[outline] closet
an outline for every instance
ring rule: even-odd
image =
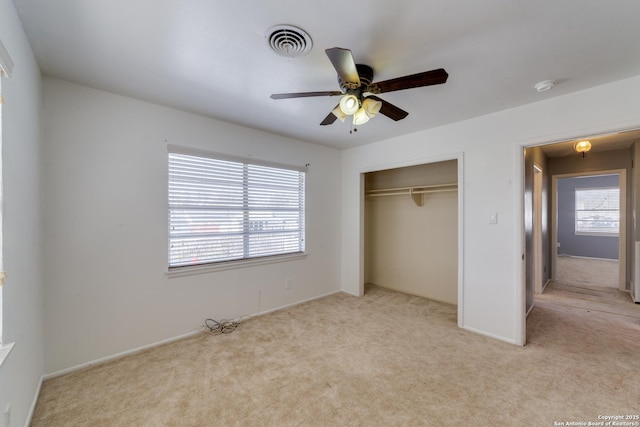
[[[365,174],[365,282],[407,293],[457,305],[458,233],[457,159],[445,161],[373,172]]]

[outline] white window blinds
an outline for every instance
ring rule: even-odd
[[[233,160],[169,151],[168,213],[169,217],[169,267],[173,268],[304,252],[305,220],[305,173],[302,171],[249,163],[242,160]]]
[[[620,205],[620,192],[619,187],[613,187],[609,188],[575,189],[575,229],[576,233],[601,234],[611,234],[615,235],[619,233],[619,227],[620,215],[619,211]]]

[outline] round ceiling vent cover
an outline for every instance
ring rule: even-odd
[[[278,25],[269,29],[265,34],[265,43],[278,55],[291,58],[305,55],[310,52],[312,45],[311,37],[303,30],[297,27],[289,25]]]

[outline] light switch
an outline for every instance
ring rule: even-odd
[[[489,224],[497,224],[498,220],[498,214],[496,213],[491,213],[489,217]]]

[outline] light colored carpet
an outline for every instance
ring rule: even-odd
[[[541,297],[528,319],[528,346],[519,347],[456,328],[456,307],[368,285],[365,296],[358,298],[341,293],[246,321],[230,334],[215,336],[204,334],[44,382],[32,426],[356,426],[491,425],[552,426],[554,422],[598,421],[598,415],[638,414],[640,398],[640,307],[629,302],[632,315],[613,314],[572,305],[571,297],[557,302],[551,291]]]
[[[619,264],[618,260],[613,260],[590,258],[566,256],[558,256],[556,266],[557,271],[556,276],[556,280],[560,282],[606,287],[618,288]]]

